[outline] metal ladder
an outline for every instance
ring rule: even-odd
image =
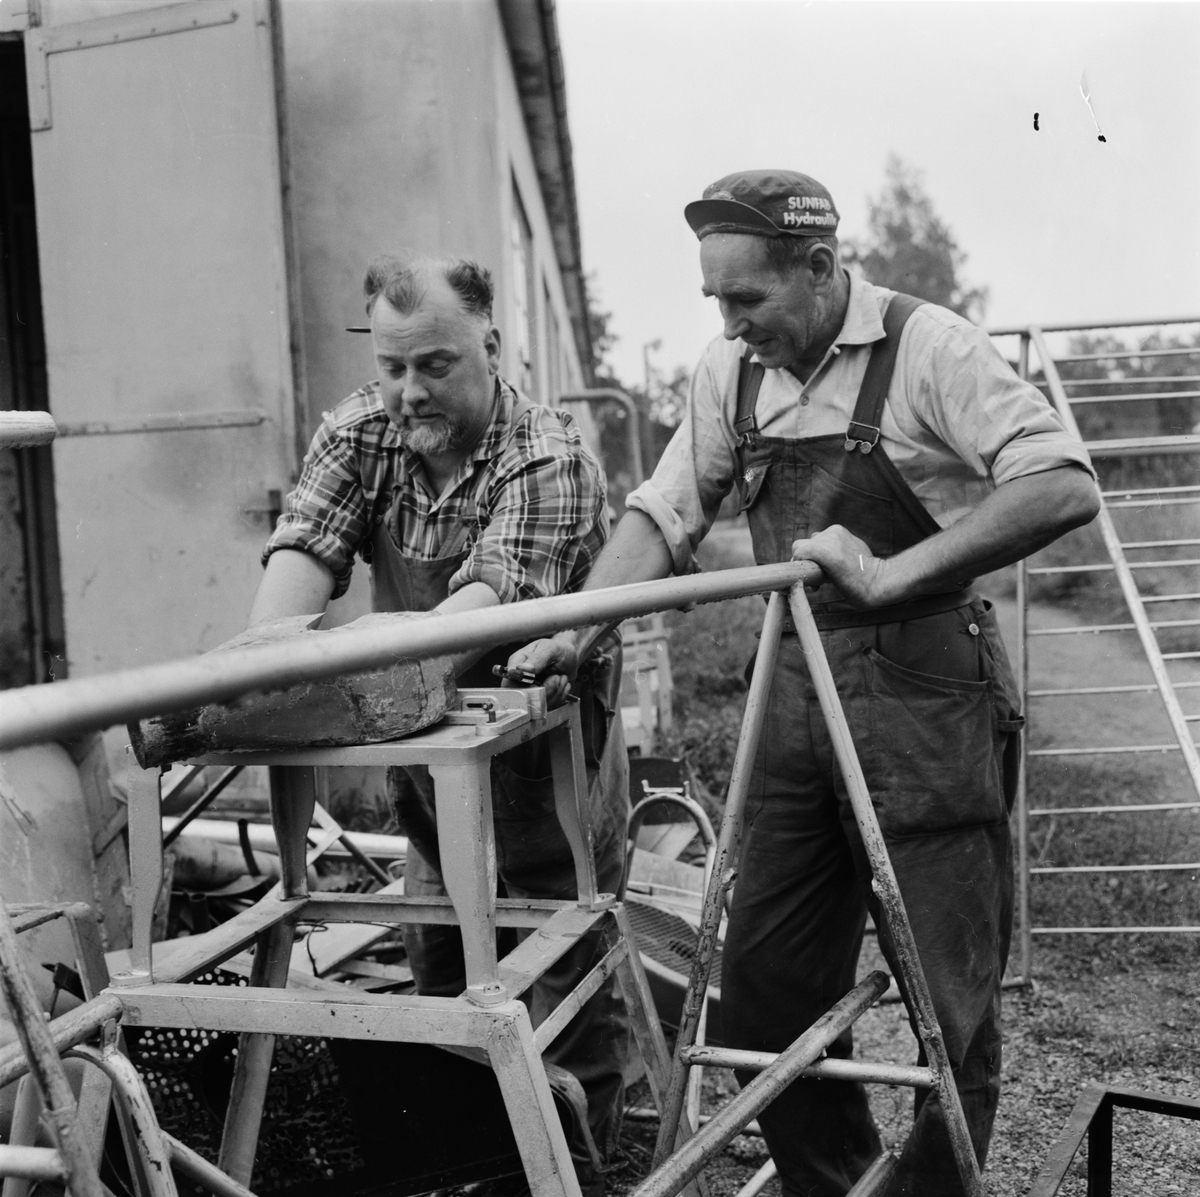
[[[1020,982],[1030,981],[1033,934],[1091,933],[1200,933],[1200,925],[1035,927],[1031,914],[1031,884],[1039,876],[1200,870],[1200,863],[1041,865],[1031,861],[1031,829],[1035,821],[1064,816],[1094,818],[1113,814],[1160,817],[1171,811],[1200,810],[1200,755],[1193,735],[1200,714],[1185,713],[1180,694],[1200,689],[1200,678],[1171,677],[1172,663],[1200,659],[1198,651],[1163,652],[1157,634],[1160,629],[1200,628],[1200,586],[1186,584],[1161,594],[1142,593],[1137,573],[1149,569],[1173,572],[1200,567],[1200,518],[1193,535],[1132,539],[1118,528],[1123,514],[1200,506],[1200,484],[1101,490],[1101,511],[1096,521],[1109,561],[1067,565],[1019,565],[1017,579],[1018,631],[1017,664],[1027,721],[1017,802],[1019,861]],[[1019,374],[1042,388],[1070,431],[1081,434],[1075,408],[1091,413],[1091,426],[1106,412],[1146,414],[1146,403],[1167,400],[1191,402],[1193,418],[1200,410],[1200,335],[1190,336],[1194,347],[1106,348],[1099,352],[1052,354],[1045,334],[1191,325],[1194,334],[1200,319],[1181,320],[1020,329]],[[1195,798],[1187,801],[1041,808],[1030,804],[1025,762],[1036,757],[1143,756],[1179,752]],[[1150,744],[1089,744],[1067,747],[1028,747],[1033,715],[1056,703],[1108,695],[1118,702],[1156,694],[1161,701],[1173,736],[1170,742]],[[1129,684],[1030,688],[1030,649],[1040,637],[1077,634],[1102,635],[1136,633],[1151,680]],[[1115,576],[1132,622],[1062,627],[1030,627],[1030,581],[1033,577],[1110,572]],[[1200,465],[1200,424],[1187,433],[1084,439],[1094,461],[1186,455],[1189,464]],[[1107,377],[1063,377],[1062,365],[1067,375],[1105,368]],[[1167,376],[1151,372],[1160,359],[1174,364]],[[1035,350],[1042,380],[1030,373],[1030,346]],[[1136,369],[1119,370],[1116,362],[1137,363]],[[1179,618],[1156,618],[1160,611]]]

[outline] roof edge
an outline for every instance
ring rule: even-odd
[[[582,256],[570,134],[568,126],[564,71],[557,28],[554,0],[497,0],[543,200],[550,226],[575,341],[587,386],[596,385]]]

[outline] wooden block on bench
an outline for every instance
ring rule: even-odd
[[[231,701],[164,715],[129,725],[130,738],[139,764],[145,769],[217,751],[236,749],[283,749],[307,746],[336,746],[384,742],[408,735],[438,722],[455,702],[456,690],[452,658],[440,657],[427,660],[405,659],[389,667],[351,675],[316,680],[277,691],[249,693]],[[416,613],[369,614],[339,630],[315,631],[320,616],[295,616],[256,626],[211,651],[216,653],[304,637],[337,635],[342,631],[399,619],[434,617]]]

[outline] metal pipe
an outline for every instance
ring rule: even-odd
[[[560,396],[559,403],[586,402],[590,403],[607,402],[616,402],[626,409],[627,434],[635,488],[645,480],[640,431],[640,411],[631,397],[621,390],[614,388],[595,388],[580,392],[569,392]]]
[[[1200,324],[1200,317],[1188,317],[1175,317],[1141,320],[1123,320],[1102,322],[1031,325],[988,330],[988,336],[1007,336],[1011,335],[1036,336],[1040,333],[1083,331],[1116,328],[1139,328],[1170,324]],[[1200,348],[1175,350],[1141,350],[1128,352],[1116,351],[1100,354],[1097,358],[1161,355],[1167,353],[1200,354]],[[1061,359],[1066,360],[1085,360],[1081,359]]]
[[[662,1118],[655,1150],[654,1167],[660,1167],[676,1144],[689,1073],[682,1053],[694,1044],[701,1011],[707,1001],[708,982],[726,893],[734,879],[743,815],[774,674],[786,607],[784,595],[778,590],[771,595],[765,615],[737,745],[711,879],[705,895],[700,929],[680,1019],[669,1086],[662,1104]]]
[[[95,1034],[106,1021],[119,1018],[123,1011],[122,1003],[115,994],[103,993],[45,1025],[56,1052],[60,1053]],[[21,1043],[15,1041],[0,1049],[0,1089],[23,1076],[31,1070]]]
[[[166,1132],[161,1132],[162,1138],[171,1155],[171,1161],[175,1169],[213,1193],[218,1197],[256,1197],[252,1192],[234,1180],[192,1149]]]
[[[827,1057],[804,1069],[800,1075],[813,1079],[830,1079],[880,1083],[913,1087],[930,1087],[933,1083],[933,1073],[926,1067],[833,1058]],[[692,1066],[706,1066],[759,1072],[769,1067],[779,1059],[779,1053],[699,1046],[686,1050],[684,1058]]]
[[[24,969],[23,960],[7,910],[0,900],[0,992],[18,1035],[19,1049],[23,1051],[43,1105],[61,1161],[69,1178],[71,1197],[106,1197],[89,1151],[79,1132],[75,1098],[44,1018],[44,1013]]]
[[[936,1079],[935,1088],[946,1114],[946,1127],[966,1197],[984,1197],[984,1188],[946,1048],[888,850],[875,813],[816,622],[803,587],[796,584],[789,593],[790,609],[858,826],[872,872],[872,887],[879,899],[910,996],[912,1016]]]
[[[1028,777],[1028,745],[1030,736],[1029,679],[1029,595],[1027,562],[1023,557],[1017,564],[1016,600],[1017,610],[1017,650],[1016,654],[1017,680],[1025,722],[1017,733],[1019,738],[1019,753],[1016,797],[1018,863],[1017,880],[1017,905],[1019,924],[1020,976],[1027,985],[1032,977],[1031,909]]]
[[[8,1178],[22,1178],[30,1181],[61,1182],[67,1179],[67,1172],[59,1152],[52,1148],[18,1145],[0,1145],[0,1176]]]
[[[34,447],[51,444],[57,434],[57,427],[53,417],[47,412],[30,410],[0,411],[0,447],[9,449]]]
[[[353,831],[343,831],[343,836],[352,841],[357,848],[369,857],[387,860],[402,860],[408,855],[408,841],[406,837]],[[188,834],[217,842],[236,845],[240,844],[239,823],[228,820],[200,819],[189,829]],[[273,827],[267,824],[251,823],[245,828],[252,850],[278,854],[278,846]],[[327,849],[325,855],[332,856],[350,855],[340,837],[336,845]],[[169,834],[176,824],[174,816],[164,816],[163,821],[164,837]],[[317,824],[312,831],[321,830]]]
[[[630,1197],[673,1197],[740,1133],[743,1126],[756,1116],[796,1079],[802,1069],[816,1061],[827,1047],[865,1012],[887,988],[888,976],[875,970],[829,1010],[780,1055],[778,1060],[742,1090],[694,1136],[686,1142],[634,1190]]]
[[[130,1161],[131,1168],[140,1166],[150,1197],[177,1197],[177,1190],[170,1167],[170,1156],[159,1127],[150,1095],[139,1073],[130,1060],[115,1048],[115,1042],[103,1050],[80,1044],[68,1050],[66,1056],[80,1059],[100,1069],[112,1082],[114,1091],[125,1110],[133,1131],[133,1140],[139,1159]]]
[[[777,1176],[777,1167],[773,1159],[768,1159],[755,1173],[747,1184],[737,1191],[734,1197],[755,1197],[773,1179]]]
[[[819,567],[810,562],[788,562],[613,587],[419,619],[397,619],[394,625],[298,637],[282,643],[228,651],[90,677],[0,692],[0,750],[40,741],[72,739],[88,731],[208,703],[227,701],[251,690],[285,688],[299,682],[367,670],[408,658],[427,658],[467,650],[530,640],[562,630],[771,591],[820,577]]]

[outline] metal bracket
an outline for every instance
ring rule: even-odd
[[[190,0],[185,3],[54,26],[30,27],[25,35],[27,81],[31,132],[42,131],[52,128],[48,63],[49,54],[102,46],[233,23],[238,20],[240,14],[237,0],[222,4],[211,0]]]

